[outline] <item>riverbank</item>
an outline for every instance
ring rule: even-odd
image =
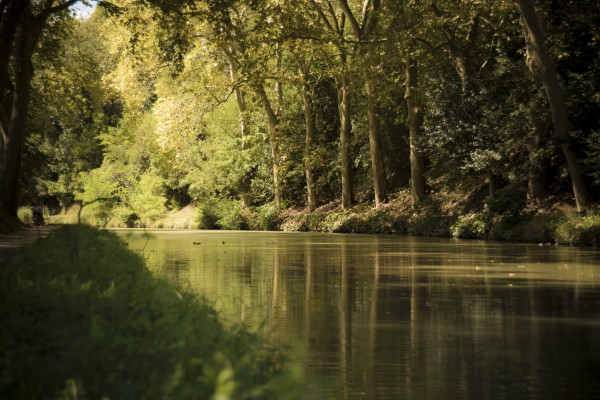
[[[562,199],[550,199],[547,203],[531,204],[517,198],[499,195],[494,199],[484,199],[480,202],[475,200],[482,195],[475,192],[460,196],[444,193],[435,194],[417,207],[412,208],[409,192],[401,192],[380,208],[375,208],[363,205],[344,210],[337,208],[323,208],[313,213],[291,210],[287,210],[282,217],[281,229],[288,231],[312,231],[348,233],[408,234],[421,236],[528,242],[532,243],[589,246],[600,246],[600,211],[591,210],[583,214],[578,213],[575,207]]]
[[[138,227],[180,229],[271,230],[349,233],[408,234],[422,236],[529,242],[533,243],[590,246],[600,246],[600,209],[594,208],[582,214],[578,213],[571,199],[551,197],[542,203],[530,203],[522,189],[509,187],[499,190],[493,199],[488,198],[486,188],[482,187],[466,192],[436,192],[416,207],[412,207],[409,190],[403,190],[391,196],[389,202],[376,209],[371,204],[360,203],[348,209],[342,209],[337,202],[327,203],[310,214],[302,209],[289,208],[278,212],[272,204],[243,211],[240,203],[235,201],[212,201],[197,207],[189,206],[152,219],[131,218],[130,213],[124,216],[100,214],[91,206],[82,213],[83,220],[92,225],[108,227]],[[77,221],[77,208],[66,213],[48,218],[58,223],[73,223]]]
[[[305,391],[284,369],[284,357],[276,347],[267,347],[260,337],[247,331],[243,326],[223,326],[215,310],[203,299],[185,290],[176,290],[156,274],[149,271],[143,258],[129,250],[113,233],[84,226],[65,226],[43,239],[24,246],[20,253],[0,265],[0,355],[0,397],[17,399],[42,398],[116,398],[179,399],[216,397],[226,399],[247,396],[254,398],[303,398]]]

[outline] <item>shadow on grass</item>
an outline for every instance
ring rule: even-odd
[[[23,399],[50,398],[170,399],[245,398],[308,398],[308,394],[291,374],[283,369],[283,358],[279,350],[266,348],[259,337],[240,327],[224,327],[213,309],[195,294],[175,291],[168,283],[150,273],[141,257],[128,250],[124,243],[112,233],[83,226],[66,226],[45,239],[30,245],[18,256],[0,266],[0,398]]]

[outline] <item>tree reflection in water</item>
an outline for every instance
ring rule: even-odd
[[[322,384],[325,392],[342,399],[451,398],[501,399],[506,398],[600,398],[600,379],[596,375],[600,362],[600,251],[588,249],[388,236],[247,232],[157,231],[145,250],[151,263],[161,264],[175,284],[191,286],[211,299],[228,320],[266,328],[273,339],[291,347],[293,353],[304,362],[308,380]],[[127,238],[133,248],[144,246],[145,239],[134,234]],[[201,246],[193,246],[193,241],[203,242]]]

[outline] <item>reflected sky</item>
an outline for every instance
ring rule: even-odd
[[[121,230],[117,231],[130,245],[178,286],[190,287],[208,298],[229,322],[244,322],[254,328],[264,327],[272,339],[289,347],[292,355],[303,363],[309,383],[320,386],[325,395],[338,399],[438,399],[442,398],[481,399],[600,399],[600,252],[594,249],[395,236],[257,232],[155,231]]]

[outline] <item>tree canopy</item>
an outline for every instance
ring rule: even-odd
[[[380,208],[394,193],[409,189],[414,208],[436,192],[482,190],[492,199],[499,190],[512,190],[536,203],[558,196],[572,200],[580,212],[592,207],[600,192],[600,4],[589,0],[452,1],[374,0],[227,0],[127,0],[99,1],[90,18],[79,18],[69,8],[78,1],[0,0],[0,95],[1,105],[0,214],[5,221],[16,218],[17,208],[39,198],[56,210],[91,203],[105,224],[113,217],[130,224],[143,224],[189,204],[228,207],[239,211],[290,208],[313,210],[327,203],[350,209],[354,203],[368,203]]]

